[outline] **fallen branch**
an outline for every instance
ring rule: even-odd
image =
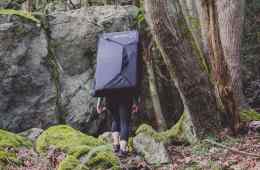
[[[229,147],[220,143],[218,143],[214,141],[206,139],[205,141],[211,144],[224,148],[229,150],[233,152],[234,152],[248,156],[250,156],[260,158],[260,155],[252,153],[248,153],[248,152],[241,151],[237,149]]]

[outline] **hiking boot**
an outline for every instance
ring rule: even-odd
[[[118,143],[117,145],[113,145],[113,151],[114,153],[118,153],[120,150],[120,145]]]
[[[126,158],[128,156],[128,152],[126,151],[124,151],[120,149],[118,153],[117,154],[118,157],[121,158]]]

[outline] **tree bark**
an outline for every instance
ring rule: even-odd
[[[241,107],[242,109],[245,103],[244,96],[242,90],[242,83],[240,75],[241,75],[240,56],[240,47],[241,41],[242,23],[243,19],[242,12],[242,6],[241,0],[217,0],[216,3],[216,9],[218,16],[217,15],[219,26],[220,42],[221,42],[224,58],[227,64],[228,72],[230,75],[230,83],[229,85],[232,92],[231,92],[233,99],[230,101],[233,101],[232,105],[234,105],[235,109],[229,112],[230,116],[233,116],[232,121],[233,119],[233,130],[235,134],[239,127],[240,118],[239,116]]]
[[[179,91],[186,111],[191,117],[195,130],[195,132],[198,137],[202,137],[209,133],[215,133],[222,128],[221,123],[222,122],[219,110],[217,106],[213,85],[210,81],[205,64],[204,58],[199,51],[197,47],[191,32],[190,31],[183,15],[181,7],[178,1],[164,0],[145,0],[145,10],[149,19],[147,20],[152,27],[153,35],[162,54],[165,62],[171,74],[171,78],[175,80],[175,84]]]
[[[27,2],[27,11],[31,13],[33,9],[33,0],[27,0],[26,4]]]
[[[242,89],[242,84],[240,74],[241,74],[240,67],[240,45],[241,39],[240,37],[243,19],[243,0],[220,0],[216,1],[210,0],[199,0],[201,1],[196,1],[199,13],[201,26],[201,31],[204,53],[207,57],[208,62],[211,63],[211,73],[215,86],[215,92],[218,97],[219,104],[226,113],[227,120],[233,132],[236,133],[238,130],[240,122],[240,118],[239,114],[242,108],[246,106]]]
[[[161,105],[159,96],[156,84],[155,73],[154,74],[153,57],[154,52],[153,49],[154,44],[153,40],[149,42],[148,48],[145,48],[144,55],[145,62],[147,70],[148,76],[150,93],[153,105],[155,120],[156,118],[157,128],[160,131],[162,131],[166,130],[167,127],[165,119],[163,115]],[[147,47],[147,45],[144,46]]]

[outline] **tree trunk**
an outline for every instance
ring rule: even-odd
[[[144,58],[147,70],[148,76],[150,93],[153,105],[154,110],[154,114],[156,121],[157,125],[157,129],[160,131],[166,130],[167,127],[165,119],[163,115],[161,105],[159,96],[156,84],[156,80],[154,71],[153,60],[153,56],[154,52],[153,50],[154,42],[150,40],[150,45],[149,43],[148,48],[144,48]],[[147,47],[147,45],[144,46]]]
[[[244,14],[243,9],[244,11],[244,0],[217,0],[216,3],[218,17],[219,29],[220,39],[222,46],[224,56],[228,66],[231,78],[231,88],[234,92],[234,99],[238,110],[238,115],[241,107],[242,110],[245,106],[246,108],[244,95],[242,91],[241,71],[240,58],[240,53],[241,37]]]
[[[190,31],[183,15],[181,7],[178,1],[164,0],[145,0],[145,10],[149,19],[147,20],[152,27],[153,35],[162,54],[165,62],[171,74],[171,78],[175,80],[175,84],[179,91],[186,111],[191,117],[195,130],[195,132],[198,137],[202,137],[209,133],[215,133],[222,128],[221,123],[222,122],[219,110],[217,106],[213,85],[210,81],[203,55],[199,52],[198,48]]]
[[[197,2],[200,19],[201,27],[201,31],[203,46],[204,53],[209,58],[207,59],[211,64],[211,70],[212,80],[214,81],[216,94],[218,97],[219,105],[222,105],[222,109],[227,113],[226,115],[229,125],[235,134],[239,128],[240,118],[239,114],[241,110],[245,105],[244,96],[242,92],[242,85],[240,75],[240,45],[241,39],[240,37],[243,18],[243,14],[242,10],[243,6],[242,0],[220,0],[216,1],[208,0],[201,0]]]
[[[27,11],[31,13],[33,9],[33,0],[27,0],[26,4],[27,2]]]

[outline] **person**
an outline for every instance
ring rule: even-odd
[[[97,113],[101,113],[107,109],[110,110],[112,117],[112,133],[113,147],[113,151],[120,157],[126,157],[128,153],[127,145],[128,137],[129,139],[130,126],[129,128],[130,123],[131,113],[137,113],[139,109],[136,97],[130,94],[121,92],[117,92],[115,93],[105,97],[105,101],[105,106],[102,106],[102,99],[104,99],[104,98],[98,98],[97,107]]]

